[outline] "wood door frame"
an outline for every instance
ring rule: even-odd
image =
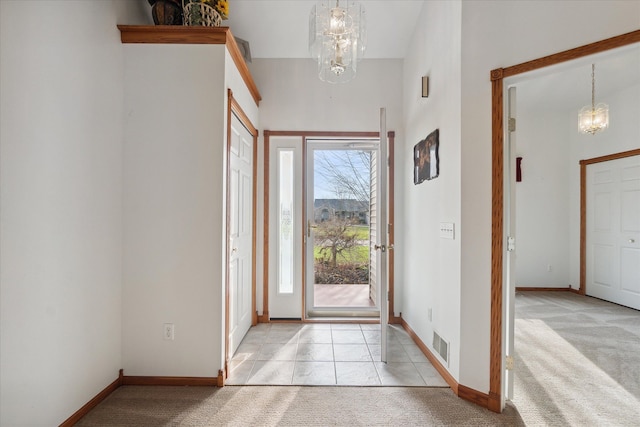
[[[271,136],[300,137],[300,142],[303,146],[303,159],[306,158],[306,138],[380,138],[380,132],[298,131],[277,131],[263,130],[264,140],[264,198],[263,209],[264,213],[263,222],[264,231],[263,252],[263,315],[257,315],[258,323],[270,323],[269,308],[269,219],[269,178],[270,170],[269,141]],[[388,220],[390,225],[389,236],[389,246],[394,243],[394,167],[394,153],[395,131],[387,131],[389,147],[388,155],[389,159],[389,207]],[[388,301],[389,311],[389,324],[401,324],[401,313],[397,318],[393,309],[394,305],[394,253],[390,250],[389,255],[389,297]],[[308,320],[305,315],[305,286],[302,287],[302,309],[301,318],[303,322],[322,322],[322,320]],[[306,272],[303,264],[302,278]],[[304,165],[304,161],[302,173],[306,173]]]
[[[233,96],[232,89],[227,89],[227,123],[226,158],[226,231],[225,294],[225,347],[224,378],[228,378],[229,351],[229,311],[230,303],[229,280],[229,268],[228,261],[230,257],[230,230],[229,226],[230,220],[230,183],[231,165],[230,165],[232,129],[232,119],[234,114],[253,137],[252,164],[252,206],[252,232],[251,295],[252,305],[251,309],[252,321],[252,326],[257,325],[256,306],[256,255],[257,251],[256,242],[256,224],[257,184],[257,176],[258,131],[253,125],[247,115]]]
[[[579,294],[586,295],[586,259],[587,241],[586,237],[587,233],[587,226],[586,222],[587,210],[587,166],[593,164],[640,155],[640,149],[628,150],[630,151],[621,152],[589,159],[579,161],[580,167],[580,281]]]
[[[490,78],[492,85],[492,221],[491,244],[491,309],[490,332],[490,384],[488,408],[493,411],[501,413],[503,357],[502,351],[503,335],[503,272],[504,240],[504,140],[504,79],[513,76],[560,63],[640,42],[640,29],[631,32],[519,64],[504,68],[498,68],[490,71]]]

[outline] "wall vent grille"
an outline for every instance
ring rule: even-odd
[[[446,366],[448,366],[449,347],[449,343],[442,338],[438,333],[434,331],[433,334],[433,347],[436,353],[441,357],[444,362],[446,362]]]

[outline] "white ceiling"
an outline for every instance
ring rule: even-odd
[[[605,102],[608,94],[640,82],[640,46],[622,48],[518,76],[512,81],[519,86],[526,85],[535,96],[526,101],[548,109],[573,109],[590,103],[591,62],[596,63],[596,102]],[[309,14],[316,0],[230,0],[229,19],[222,24],[230,27],[234,35],[249,42],[251,58],[310,58],[308,51],[308,34]],[[418,21],[424,2],[423,0],[359,0],[365,8],[368,38],[365,58],[404,58]]]
[[[315,0],[230,0],[229,18],[222,24],[230,27],[234,35],[249,42],[252,58],[309,58],[308,45],[308,33],[309,15]],[[367,46],[364,58],[404,58],[424,2],[420,0],[359,0],[366,10]]]
[[[621,91],[631,86],[640,84],[640,46],[635,45],[616,49],[521,75],[507,80],[507,84],[514,84],[520,88],[526,88],[527,99],[518,98],[518,104],[525,102],[531,107],[558,110],[565,110],[578,109],[591,103],[591,63],[595,64],[595,102],[607,102],[607,95]]]

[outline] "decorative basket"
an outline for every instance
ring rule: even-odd
[[[221,15],[211,6],[207,4],[199,2],[191,2],[184,4],[183,9],[184,25],[189,26],[201,26],[218,27],[221,25],[222,19]]]

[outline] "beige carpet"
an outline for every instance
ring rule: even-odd
[[[596,299],[563,292],[522,292],[516,298],[515,406],[509,404],[503,414],[496,414],[457,398],[449,388],[393,387],[228,386],[223,388],[126,386],[119,389],[79,422],[80,426],[431,426],[640,426],[640,312]]]
[[[378,387],[309,387],[287,386],[228,386],[221,389],[198,387],[168,387],[124,386],[119,389],[79,422],[77,426],[446,426],[524,426],[515,408],[509,406],[503,414],[496,414],[456,397],[450,389],[438,388]]]
[[[516,297],[515,351],[515,392],[513,402],[527,425],[540,426],[640,426],[640,312],[604,301],[567,292],[521,292]]]

